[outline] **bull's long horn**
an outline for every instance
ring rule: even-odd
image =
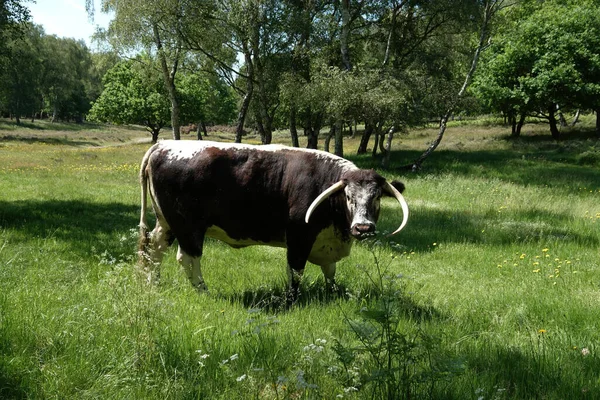
[[[402,230],[405,226],[408,220],[409,211],[408,206],[404,198],[400,192],[392,185],[388,182],[386,182],[387,188],[390,193],[397,199],[401,206],[403,214],[403,220],[399,228],[389,235],[390,236],[394,235]]]
[[[308,223],[311,215],[318,205],[320,205],[323,201],[336,192],[344,188],[347,185],[343,181],[339,181],[331,186],[320,194],[312,203],[308,209],[305,218],[305,222]]]

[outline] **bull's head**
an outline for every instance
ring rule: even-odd
[[[307,224],[313,211],[324,201],[335,193],[343,190],[346,198],[346,205],[351,219],[350,230],[351,235],[358,239],[362,239],[375,231],[380,209],[380,197],[387,195],[397,199],[403,211],[403,220],[401,224],[391,235],[398,233],[407,224],[409,209],[401,193],[404,189],[404,185],[397,181],[390,183],[384,178],[372,170],[353,170],[345,173],[340,181],[334,184],[320,194],[311,204],[306,214],[305,220]]]

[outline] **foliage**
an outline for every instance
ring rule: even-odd
[[[5,67],[1,70],[0,80],[2,84],[0,88],[0,108],[5,112],[15,115],[19,124],[22,115],[40,110],[41,87],[39,71],[42,67],[42,62],[37,56],[42,48],[41,40],[43,33],[41,28],[27,23],[27,28],[22,35],[16,35],[5,44],[7,50],[9,54],[8,58],[10,61],[5,62]]]
[[[177,76],[181,65],[192,48],[205,54],[222,46],[216,42],[224,36],[215,28],[219,25],[212,22],[204,23],[203,19],[210,16],[214,8],[214,2],[210,0],[196,1],[165,0],[157,1],[138,0],[125,2],[112,0],[102,0],[102,10],[114,12],[114,17],[105,36],[116,50],[125,54],[143,49],[150,55],[150,59],[156,59],[170,105],[170,117],[174,140],[180,138],[180,94],[177,85]]]
[[[139,124],[147,127],[152,134],[152,140],[156,141],[161,128],[169,121],[169,104],[165,94],[164,86],[160,76],[155,69],[148,68],[147,64],[131,61],[121,62],[107,72],[104,78],[104,89],[101,95],[94,103],[90,111],[89,117],[90,121],[108,122],[119,124]]]
[[[508,115],[521,114],[546,115],[558,105],[563,109],[597,109],[600,90],[598,83],[600,66],[600,11],[595,1],[573,2],[556,0],[536,4],[530,3],[520,9],[512,10],[508,17],[513,19],[493,43],[485,57],[485,65],[481,68],[474,85],[474,91],[492,110],[501,111]]]
[[[28,116],[33,119],[51,115],[53,121],[59,118],[65,120],[82,121],[98,91],[97,84],[99,79],[94,58],[83,42],[70,39],[64,39],[51,35],[46,35],[41,27],[30,23],[23,23],[18,33],[11,35],[5,43],[6,57],[0,64],[4,65],[0,70],[1,93],[0,110],[3,114],[9,114],[19,119],[23,116]]]
[[[359,345],[344,345],[338,340],[334,348],[339,362],[346,373],[345,382],[346,388],[370,394],[371,398],[404,399],[430,397],[439,381],[452,381],[465,367],[459,358],[445,355],[440,338],[417,328],[405,331],[406,327],[403,322],[405,315],[413,312],[406,290],[407,285],[401,281],[405,278],[402,274],[395,274],[391,269],[391,261],[383,266],[380,260],[385,257],[381,242],[373,241],[367,245],[374,258],[370,267],[360,266],[372,288],[368,295],[358,294],[350,297],[357,302],[358,317],[344,316]]]
[[[218,79],[213,75],[200,72],[184,73],[179,79],[178,84],[181,101],[182,113],[182,121],[185,123],[195,123],[200,122],[213,125],[231,123],[234,118],[236,105],[234,95],[231,90],[222,79]]]
[[[60,118],[70,120],[82,121],[84,116],[88,112],[92,98],[88,92],[89,84],[91,80],[92,60],[91,55],[83,41],[76,41],[72,39],[63,39],[46,35],[43,38],[43,45],[40,52],[44,60],[41,75],[46,112],[53,115],[53,118]]]

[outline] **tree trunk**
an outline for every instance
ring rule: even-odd
[[[352,70],[352,65],[350,59],[348,44],[350,33],[350,0],[341,0],[341,8],[342,24],[340,36],[340,46],[342,61],[346,70],[348,71]]]
[[[520,117],[518,123],[517,121],[516,132],[516,136],[519,137],[520,137],[521,131],[526,119],[526,115],[524,112],[520,114]]]
[[[180,140],[180,107],[175,82],[175,78],[177,70],[180,53],[181,45],[177,43],[176,55],[171,70],[169,70],[165,53],[162,44],[157,24],[153,23],[152,25],[155,43],[157,47],[159,60],[164,81],[169,97],[171,104],[171,122],[173,135],[173,139]]]
[[[318,147],[318,142],[319,130],[311,128],[310,127],[307,131],[305,128],[305,133],[307,137],[307,148],[312,149],[317,149]]]
[[[157,143],[158,138],[159,134],[161,128],[158,128],[154,127],[149,129],[151,130],[152,142],[153,144]]]
[[[338,156],[343,157],[343,122],[339,119],[336,124],[335,135],[334,134],[335,140],[335,149],[334,154]]]
[[[385,142],[384,143],[385,134],[382,130],[383,125],[382,123],[378,130],[379,136],[380,136],[379,141],[379,149],[382,154],[384,154],[386,153]]]
[[[395,7],[392,11],[392,15],[391,24],[386,43],[386,48],[384,56],[384,59],[382,63],[382,67],[386,67],[389,61],[390,57],[390,51],[391,47],[394,37],[396,22],[397,9]]]
[[[557,125],[557,122],[555,114],[556,107],[553,103],[548,109],[548,118],[550,127],[550,131],[553,138],[553,139],[558,140],[560,137],[560,132]]]
[[[203,140],[202,135],[203,132],[206,137],[206,127],[203,121],[198,121],[197,126],[196,132],[197,134],[197,140]]]
[[[559,119],[561,128],[562,127],[566,127],[567,125],[566,119],[565,118],[558,104],[556,105],[556,109]]]
[[[57,117],[58,110],[57,109],[57,98],[55,97],[53,104],[53,115],[52,113],[51,123],[54,123],[56,121]]]
[[[329,152],[330,152],[330,142],[331,138],[335,136],[336,128],[336,124],[334,123],[332,123],[329,131],[324,141],[324,151]]]
[[[464,82],[455,99],[451,103],[441,120],[438,134],[436,138],[423,154],[417,160],[407,167],[415,172],[420,169],[422,164],[429,155],[438,147],[442,140],[446,129],[447,123],[451,116],[455,106],[464,95],[469,84],[474,74],[488,34],[488,26],[494,14],[498,11],[501,6],[501,1],[499,2],[493,0],[485,2],[483,18],[478,44],[475,50],[470,68],[466,75]]]
[[[599,107],[594,110],[596,114],[596,134],[600,139],[600,107]]]
[[[380,138],[381,126],[379,123],[375,130],[374,135],[374,143],[372,153],[372,157],[374,157],[376,156],[378,151]]]
[[[514,138],[519,136],[519,134],[517,132],[517,123],[516,116],[513,114],[511,114],[509,118],[510,123],[511,127],[511,137],[513,137]]]
[[[252,93],[251,91],[247,91],[243,99],[242,104],[238,113],[237,123],[236,124],[236,128],[235,143],[241,143],[244,130],[244,125],[250,102]]]
[[[305,122],[304,133],[307,138],[307,148],[312,149],[317,149],[318,145],[318,141],[319,131],[318,127],[313,127],[312,124],[311,117],[310,119],[311,112],[310,108],[309,108]]]
[[[262,144],[270,144],[272,139],[272,126],[271,117],[268,112],[268,107],[269,101],[266,91],[266,87],[264,79],[264,70],[260,54],[260,26],[255,26],[251,40],[251,45],[253,56],[254,75],[257,82],[257,109],[258,107],[257,118]]]
[[[292,145],[294,147],[299,147],[299,142],[297,129],[296,112],[296,106],[292,105],[290,112],[289,128],[290,130]]]
[[[571,123],[571,127],[573,127],[578,123],[580,115],[580,109],[577,110],[572,122]]]
[[[254,85],[253,86],[254,72],[251,55],[247,42],[243,40],[242,44],[246,65],[246,71],[247,75],[246,82],[246,93],[243,99],[242,104],[238,113],[235,142],[237,143],[241,143],[242,139],[245,121],[253,93]]]
[[[385,154],[383,159],[382,162],[382,166],[383,168],[387,168],[389,164],[391,154],[392,142],[394,134],[396,130],[395,126],[393,125],[388,131],[386,142],[385,150]]]
[[[373,124],[369,122],[365,122],[365,129],[361,137],[361,140],[357,151],[357,155],[364,154],[368,153],[367,152],[368,143],[373,132],[374,126]]]

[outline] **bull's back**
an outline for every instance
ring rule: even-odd
[[[157,203],[167,222],[176,235],[196,235],[208,229],[207,234],[234,245],[243,246],[256,243],[285,242],[285,225],[289,219],[289,210],[287,196],[281,185],[285,168],[284,159],[277,154],[258,150],[249,146],[234,146],[204,142],[169,141],[161,143],[150,158],[151,179]]]

